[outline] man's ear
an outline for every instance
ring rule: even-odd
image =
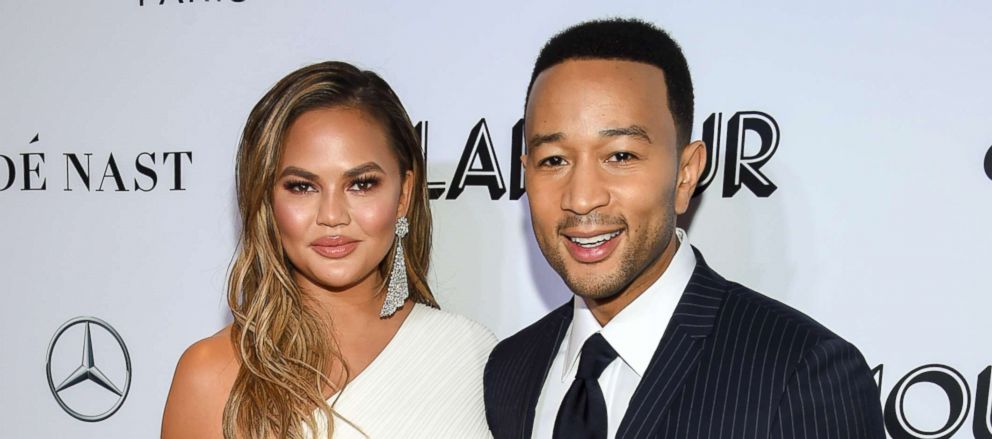
[[[697,140],[685,146],[680,153],[679,167],[677,176],[674,206],[676,214],[680,215],[686,212],[699,180],[706,167],[707,161],[707,154],[705,143]]]
[[[522,167],[526,169],[528,156],[527,154],[522,154],[519,159]]]
[[[400,200],[397,211],[397,218],[404,216],[406,216],[409,210],[410,203],[412,196],[413,187],[415,178],[412,170],[407,170],[404,176],[401,189]]]

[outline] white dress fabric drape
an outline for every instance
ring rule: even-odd
[[[469,439],[476,438],[491,438],[486,421],[483,399],[483,371],[489,355],[497,340],[488,329],[464,317],[422,305],[416,304],[393,338],[371,364],[350,382],[340,394],[331,397],[335,413],[333,436],[328,436],[325,419],[318,414],[319,438],[347,439],[356,438],[386,439],[393,438]]]

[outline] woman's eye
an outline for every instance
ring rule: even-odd
[[[289,191],[293,193],[299,193],[316,192],[314,185],[308,182],[296,181],[291,181],[284,184],[284,187]]]
[[[625,163],[637,158],[632,153],[626,152],[616,152],[610,156],[610,158],[606,161]]]
[[[364,179],[355,180],[349,188],[349,190],[359,192],[365,192],[370,190],[374,188],[378,183],[378,179],[374,178],[362,178]]]
[[[538,162],[538,165],[544,167],[556,167],[561,166],[565,164],[565,160],[560,156],[552,156],[543,159]]]

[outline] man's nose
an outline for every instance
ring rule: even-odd
[[[604,180],[601,169],[595,161],[596,160],[583,160],[574,167],[567,181],[561,202],[561,208],[578,215],[585,215],[609,203],[610,195]]]

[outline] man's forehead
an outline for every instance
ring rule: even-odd
[[[539,75],[532,90],[525,114],[525,130],[531,133],[536,129],[541,130],[553,129],[552,125],[569,125],[598,131],[602,129],[637,125],[648,129],[659,121],[666,126],[665,119],[671,120],[668,103],[663,71],[653,65],[630,61],[594,59],[565,61],[546,70]],[[585,126],[593,122],[601,126]]]
[[[541,72],[535,79],[530,98],[533,99],[535,94],[562,87],[602,83],[633,88],[656,89],[666,93],[665,75],[663,70],[651,64],[634,61],[615,59],[587,59],[583,58],[567,60],[550,67]]]
[[[573,113],[577,111],[584,111],[599,105],[629,107],[611,110],[636,110],[638,106],[646,110],[660,109],[667,110],[667,92],[663,71],[653,65],[630,61],[594,59],[565,61],[546,70],[538,76],[531,91],[524,117],[530,118],[536,111],[542,114],[549,112],[560,112]]]
[[[621,137],[652,144],[660,143],[664,145],[677,143],[675,121],[669,107],[663,71],[653,65],[630,61],[597,59],[593,60],[571,60],[549,68],[539,76],[531,93],[525,115],[524,133],[529,150],[547,144],[567,144],[590,141],[599,142]]]

